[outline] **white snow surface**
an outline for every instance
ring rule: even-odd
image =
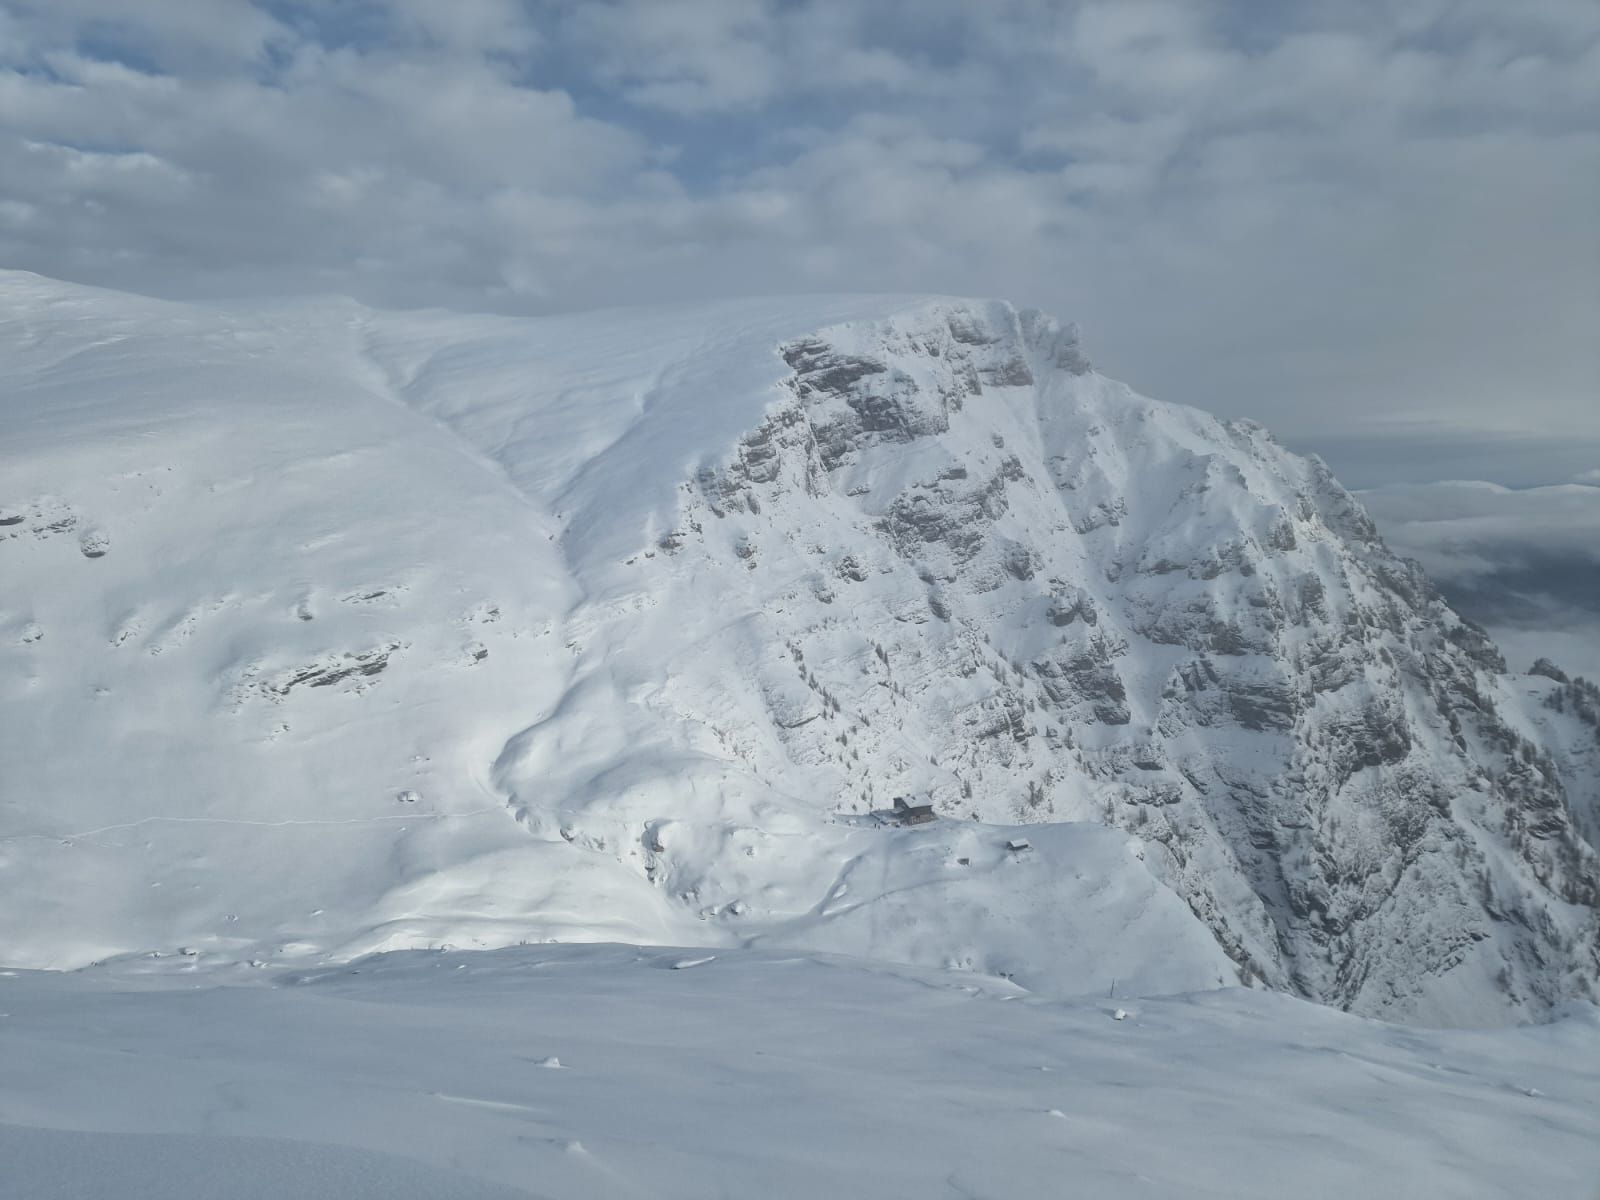
[[[186,307],[0,272],[0,965],[0,1189],[31,1197],[1009,1196],[1592,1196],[1600,1173],[1600,1019],[1591,1003],[1593,839],[1600,830],[1595,696],[1551,677],[1516,676],[1387,552],[1325,468],[1281,451],[1260,429],[1145,400],[1088,370],[1071,331],[1000,303],[932,298],[793,299],[535,320],[374,312],[345,301]],[[1242,977],[1373,1014],[1467,1025],[1541,1016],[1548,1024],[1479,1032],[1407,1029],[1235,983]],[[936,820],[904,828],[887,818],[895,796],[935,805]]]
[[[1288,455],[1259,428],[1144,399],[1087,369],[1071,331],[999,302],[897,297],[797,298],[539,319],[382,313],[334,300],[233,307],[176,305],[0,272],[0,878],[0,962],[68,969],[140,952],[306,966],[382,951],[563,941],[832,953],[999,976],[1049,997],[1190,992],[1249,979],[1403,1020],[1489,1025],[1593,994],[1593,853],[1572,831],[1600,776],[1586,727],[1542,703],[1553,684],[1498,675],[1447,609],[1396,597],[1366,518],[1319,464]],[[1514,734],[1553,748],[1544,776],[1517,781],[1539,818],[1505,822],[1501,743]],[[876,818],[900,794],[935,803],[940,820],[900,830]],[[1558,765],[1579,816],[1552,790]]]
[[[0,452],[10,528],[6,562],[0,860],[16,902],[0,908],[0,958],[14,965],[61,968],[146,949],[284,961],[416,946],[494,946],[544,940],[732,945],[761,940],[1025,976],[1052,992],[1175,991],[1233,981],[1232,966],[1179,900],[1150,876],[1136,840],[1088,825],[1058,827],[1026,857],[1005,852],[1006,829],[955,823],[902,831],[834,820],[832,797],[758,774],[701,728],[662,718],[655,694],[677,686],[678,664],[628,650],[607,626],[618,610],[649,601],[606,590],[621,561],[669,525],[678,488],[759,420],[785,367],[774,347],[819,326],[941,302],[865,299],[741,303],[685,313],[609,313],[546,321],[380,314],[336,301],[232,313],[161,303],[11,273],[1,276],[9,433]],[[760,615],[708,607],[668,613],[678,654]],[[692,880],[715,869],[719,901],[696,903]],[[689,882],[668,893],[657,876],[672,859]]]
[[[147,961],[68,973],[5,972],[0,986],[0,1172],[7,1194],[45,1200],[292,1196],[349,1200],[684,1197],[1036,1197],[1359,1197],[1591,1199],[1600,1176],[1600,1019],[1589,1005],[1546,1025],[1488,1031],[1424,1031],[1382,1024],[1277,994],[1235,988],[1166,999],[1046,1001],[996,979],[791,953],[743,950],[716,953],[592,945],[515,948],[476,953],[400,952],[302,973]]]

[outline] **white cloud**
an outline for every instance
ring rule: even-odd
[[[1515,489],[1477,481],[1450,481],[1431,484],[1386,486],[1359,494],[1392,548],[1419,561],[1460,611],[1488,626],[1514,666],[1523,669],[1537,656],[1547,656],[1570,671],[1600,680],[1600,488],[1571,484]]]
[[[601,78],[618,87],[633,103],[664,108],[687,114],[763,102],[774,94],[780,82],[780,59],[771,43],[776,10],[764,0],[616,0],[582,6],[576,10],[568,31],[593,59]]]
[[[859,5],[742,0],[615,0],[586,4],[393,0],[367,5],[214,3],[0,0],[0,263],[166,295],[337,289],[377,303],[560,307],[801,288],[1001,293],[1082,320],[1096,359],[1146,390],[1326,437],[1364,413],[1600,436],[1597,262],[1600,258],[1600,21],[1592,4],[1403,3],[1376,7],[1220,3],[891,0]]]
[[[1396,548],[1421,560],[1440,577],[1452,578],[1501,569],[1508,563],[1531,557],[1600,563],[1600,490],[1575,484],[1516,489],[1480,481],[1449,481],[1426,484],[1390,485],[1361,492],[1361,498]],[[1594,599],[1600,612],[1599,594]]]
[[[25,62],[30,54],[43,48],[69,46],[85,36],[101,43],[119,45],[128,53],[163,70],[199,75],[232,71],[258,59],[271,44],[293,37],[291,29],[249,0],[208,0],[203,4],[186,3],[181,0],[150,0],[134,8],[121,0],[15,0],[5,5],[1,28],[10,35],[0,39],[0,62]]]
[[[540,40],[524,6],[515,0],[452,0],[448,3],[439,3],[435,0],[385,0],[395,27],[404,34],[435,46],[459,52],[509,54],[525,53],[536,48]]]

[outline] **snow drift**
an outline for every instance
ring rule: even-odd
[[[1045,1001],[999,979],[777,951],[707,952],[595,945],[512,948],[477,953],[399,952],[332,968],[277,973],[201,961],[126,962],[74,973],[0,972],[0,1156],[9,1193],[35,1200],[232,1198],[362,1200],[757,1196],[895,1198],[935,1195],[1254,1198],[1389,1195],[1476,1200],[1590,1196],[1600,1165],[1600,1021],[1592,1007],[1543,1025],[1486,1032],[1412,1030],[1364,1020],[1279,995],[1235,988],[1170,999]]]

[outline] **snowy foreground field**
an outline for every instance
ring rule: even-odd
[[[1547,664],[1526,674],[1446,605],[1319,462],[1293,456],[1259,427],[1145,399],[1091,370],[1070,327],[1003,303],[932,297],[787,299],[538,319],[383,313],[333,299],[236,308],[177,305],[0,273],[0,1200],[363,1197],[1538,1197],[1600,1199],[1600,690]]]
[[[306,973],[148,961],[70,973],[8,972],[0,981],[0,1190],[13,1197],[233,1198],[784,1197],[1596,1197],[1600,1187],[1600,1014],[1585,1006],[1548,1025],[1483,1032],[1405,1030],[1274,994],[1230,988],[1163,1000],[1045,1001],[997,980],[792,953],[544,945],[487,952],[400,952]]]

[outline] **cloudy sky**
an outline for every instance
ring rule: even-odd
[[[1466,481],[1387,485],[1361,494],[1392,548],[1418,560],[1461,613],[1488,627],[1513,668],[1524,669],[1537,657],[1548,656],[1569,672],[1600,682],[1600,470],[1588,482],[1510,490],[1491,483]]]
[[[1600,10],[1595,0],[1181,0],[567,0],[0,0],[0,264],[174,297],[339,291],[378,305],[540,311],[762,292],[873,290],[999,295],[1079,321],[1096,362],[1151,394],[1267,421],[1293,446],[1321,450],[1354,485],[1466,475],[1516,485],[1563,482],[1600,467]]]

